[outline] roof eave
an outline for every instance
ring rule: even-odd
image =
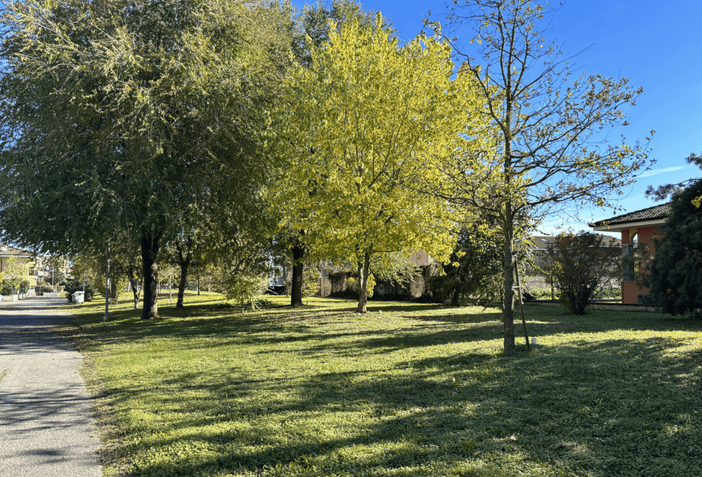
[[[643,221],[628,222],[615,224],[601,224],[603,223],[588,224],[596,231],[601,231],[616,232],[621,231],[626,229],[649,226],[656,225],[656,226],[665,223],[665,217],[660,219],[656,219]]]

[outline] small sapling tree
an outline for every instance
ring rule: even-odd
[[[628,124],[623,108],[633,104],[643,89],[630,87],[627,78],[610,78],[597,74],[583,74],[575,77],[559,46],[545,39],[541,27],[547,28],[547,4],[530,0],[469,0],[452,4],[447,17],[449,27],[441,31],[453,44],[464,63],[462,70],[473,77],[486,107],[480,110],[484,121],[496,131],[493,144],[488,144],[479,154],[469,153],[456,156],[461,166],[449,169],[454,187],[444,195],[456,202],[469,205],[498,217],[500,231],[504,238],[503,259],[503,287],[504,355],[512,356],[516,353],[514,319],[515,233],[518,217],[525,215],[537,219],[569,202],[606,205],[606,200],[634,180],[636,173],[648,165],[647,147],[627,142],[611,143],[600,133],[603,129]],[[459,45],[454,33],[467,23],[475,28],[470,45]],[[467,115],[472,118],[476,110],[468,110]]]

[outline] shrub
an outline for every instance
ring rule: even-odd
[[[257,275],[233,274],[227,280],[227,299],[237,302],[241,308],[243,312],[247,305],[254,310],[256,309],[262,294],[267,284],[267,280]]]
[[[81,280],[71,279],[66,281],[65,287],[64,291],[69,302],[72,303],[72,294],[77,291],[83,291],[83,281]],[[85,294],[84,298],[86,302],[91,301],[93,297],[94,293],[92,286],[90,281],[86,281],[85,288]]]
[[[609,285],[613,279],[617,279],[621,273],[621,248],[603,246],[603,235],[587,232],[582,232],[578,234],[562,234],[556,237],[554,243],[548,247],[548,256],[552,263],[551,268],[556,288],[560,291],[560,300],[569,311],[576,315],[583,315],[588,304],[601,296],[605,287]]]
[[[448,263],[444,264],[441,275],[430,277],[429,286],[436,301],[442,303],[450,297],[452,306],[458,306],[460,295],[474,295],[480,298],[485,298],[493,294],[495,286],[500,287],[501,283],[501,245],[498,239],[489,231],[480,227],[481,221],[476,221],[471,228],[465,227],[461,229],[456,245]]]

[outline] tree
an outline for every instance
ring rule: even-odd
[[[486,108],[480,111],[494,133],[494,142],[489,144],[478,154],[457,154],[458,166],[448,170],[455,189],[442,195],[456,203],[482,210],[499,218],[499,227],[504,238],[503,263],[504,301],[503,305],[504,355],[515,355],[514,304],[514,246],[515,224],[521,213],[536,220],[566,203],[594,203],[600,206],[608,204],[607,198],[632,182],[635,174],[647,165],[646,149],[637,143],[630,147],[623,138],[621,144],[611,145],[600,132],[605,128],[627,124],[622,107],[633,104],[642,89],[631,89],[626,78],[616,80],[598,75],[584,75],[572,80],[568,61],[557,46],[543,39],[539,26],[546,12],[545,6],[530,0],[469,0],[451,8],[447,16],[450,30],[444,35],[455,43],[453,33],[464,24],[473,24],[479,59],[472,57],[468,49],[457,48],[457,54],[464,62],[460,70],[474,79]]]
[[[222,2],[215,0],[189,0],[89,2],[71,0],[47,3],[48,7],[25,1],[8,2],[1,18],[5,32],[0,55],[5,72],[0,81],[0,131],[2,143],[0,193],[0,214],[6,239],[38,249],[68,253],[102,250],[114,235],[125,234],[139,239],[144,281],[144,320],[158,315],[156,291],[159,255],[164,243],[181,232],[177,217],[208,205],[226,203],[230,213],[233,208],[247,209],[269,172],[262,164],[260,133],[277,98],[280,81],[287,67],[290,47],[290,13],[278,5],[261,2]]]
[[[645,194],[657,201],[661,201],[666,199],[674,194],[683,190],[687,186],[691,186],[698,182],[700,178],[692,178],[678,183],[662,185],[656,188],[650,185],[648,187]],[[686,158],[686,162],[689,164],[694,164],[701,168],[702,168],[702,155],[697,155],[693,153]],[[691,203],[698,209],[702,204],[702,196],[692,197]]]
[[[251,306],[252,310],[255,310],[263,290],[266,286],[266,279],[256,275],[249,276],[238,274],[229,276],[226,282],[226,295],[227,299],[238,303],[241,308],[243,313],[247,305]]]
[[[702,212],[692,201],[697,197],[702,196],[702,179],[698,179],[673,195],[670,213],[664,224],[660,225],[654,238],[655,254],[646,267],[649,273],[643,275],[644,283],[651,287],[649,298],[657,305],[662,307],[665,312],[673,314],[698,313],[702,306]]]
[[[314,6],[305,5],[296,19],[293,40],[293,52],[298,64],[309,68],[312,64],[312,48],[318,49],[329,42],[332,21],[336,31],[340,32],[341,26],[347,21],[357,21],[362,28],[373,28],[376,12],[372,10],[368,11],[364,10],[362,5],[353,0],[332,0],[331,3],[318,1]],[[287,243],[292,253],[291,306],[302,306],[303,291],[305,274],[306,247],[303,239],[304,231],[296,231],[284,230],[278,234],[278,242]],[[390,28],[390,23],[384,20],[383,27]]]
[[[665,184],[655,188],[651,185],[649,185],[646,191],[646,195],[656,201],[661,201],[667,199],[676,193],[682,191],[687,186],[694,185],[700,178],[692,178],[681,182],[672,184]],[[686,159],[687,164],[694,164],[701,168],[702,168],[702,157],[692,153]],[[699,203],[694,205],[699,208]]]
[[[196,240],[197,230],[192,228],[184,231],[181,235],[175,237],[167,246],[165,250],[165,261],[169,264],[177,266],[179,273],[176,308],[184,308],[184,296],[187,283],[188,273],[194,259],[198,245]]]
[[[46,280],[52,285],[52,287],[65,281],[66,278],[64,272],[67,261],[66,257],[59,255],[52,255],[44,259],[45,266],[48,268],[49,275]]]
[[[110,265],[111,283],[115,285],[126,279],[132,292],[134,310],[138,308],[141,291],[144,283],[143,274],[143,270],[139,254],[139,244],[128,236],[124,236],[117,240],[113,240],[113,244],[110,248]],[[99,264],[100,276],[104,273],[105,269],[106,257],[100,254]]]
[[[26,262],[16,257],[11,257],[8,261],[3,271],[3,278],[12,288],[13,295],[17,293],[24,282],[28,283],[29,277],[29,263]]]
[[[305,5],[296,20],[296,26],[293,41],[293,50],[296,60],[301,65],[309,68],[312,64],[312,50],[320,48],[330,41],[331,23],[338,34],[346,21],[357,21],[362,28],[373,28],[378,12],[364,9],[362,5],[355,0],[333,0],[329,2],[318,1],[313,5]],[[383,17],[382,28],[394,33],[392,22]]]
[[[125,237],[120,237],[110,249],[109,253],[110,263],[110,283],[109,298],[115,303],[119,298],[119,293],[129,283],[132,290],[134,309],[138,309],[141,282],[140,269],[139,245],[133,240],[129,240]],[[78,254],[72,258],[73,263],[72,274],[74,278],[71,288],[82,289],[82,281],[84,276],[89,287],[100,294],[106,295],[106,281],[107,249],[103,251],[89,254],[85,253]]]
[[[468,225],[464,225],[459,233],[457,242],[449,262],[443,265],[443,275],[433,277],[433,287],[437,287],[442,302],[445,296],[451,297],[451,306],[458,306],[460,295],[468,295],[478,293],[486,297],[494,294],[493,279],[501,271],[500,264],[499,239],[493,234],[494,228],[489,227],[485,221],[475,220]]]
[[[587,232],[581,232],[577,234],[567,233],[558,235],[547,250],[549,260],[552,262],[551,271],[556,286],[560,292],[560,299],[564,306],[574,315],[583,315],[587,306],[614,280],[619,280],[621,276],[621,248],[605,246],[603,235]]]
[[[361,28],[356,21],[345,22],[338,33],[332,29],[328,46],[312,49],[312,67],[297,69],[288,83],[292,105],[280,112],[279,123],[287,128],[281,132],[283,153],[290,159],[285,178],[273,192],[273,201],[286,207],[284,223],[293,229],[306,231],[302,239],[318,257],[353,262],[360,280],[358,312],[366,312],[366,293],[371,259],[395,252],[410,254],[422,249],[441,260],[447,260],[456,238],[449,232],[455,216],[445,201],[422,193],[418,188],[439,180],[438,166],[454,149],[468,144],[459,133],[467,131],[465,120],[458,112],[477,107],[470,83],[463,74],[452,80],[453,68],[449,47],[438,39],[420,36],[401,48],[383,26],[379,16],[374,28]]]

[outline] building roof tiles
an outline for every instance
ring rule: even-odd
[[[639,210],[622,215],[609,218],[589,224],[592,227],[599,227],[639,222],[657,220],[663,220],[667,218],[670,212],[671,202],[659,205]]]

